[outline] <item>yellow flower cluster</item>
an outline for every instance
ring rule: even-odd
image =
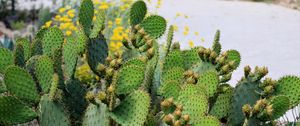
[[[120,24],[118,25],[114,28],[112,32],[112,36],[110,37],[110,41],[109,46],[112,52],[113,51],[121,51],[122,44],[122,40],[127,39],[128,39],[129,29],[125,29],[122,25],[121,27]],[[120,20],[122,19],[117,18],[116,20]],[[119,23],[116,21],[115,21],[117,25]]]
[[[66,36],[70,36],[78,30],[75,23],[74,24],[75,13],[76,13],[75,9],[71,9],[71,6],[67,6],[58,9],[58,13],[54,18],[54,19],[47,22],[46,21],[45,25],[41,27],[43,28],[47,28],[51,26],[51,25],[56,26],[57,26],[63,31]]]

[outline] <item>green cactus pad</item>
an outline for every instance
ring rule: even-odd
[[[170,52],[165,58],[165,60],[163,66],[163,72],[164,72],[175,67],[179,67],[184,68],[184,59],[183,59],[181,51],[177,50],[174,50]]]
[[[116,89],[117,94],[126,94],[131,92],[141,86],[144,78],[145,66],[143,67],[139,67],[134,65],[130,65],[132,66],[122,67],[120,70],[118,77]]]
[[[6,71],[4,75],[4,82],[8,91],[12,94],[20,99],[25,101],[27,102],[38,103],[39,101],[39,96],[38,92],[36,88],[36,85],[30,74],[25,70],[19,67],[15,66],[9,66]]]
[[[221,126],[221,125],[218,119],[212,116],[204,116],[202,117],[201,117],[194,122],[193,125],[194,126]]]
[[[224,85],[219,85],[221,86],[217,89],[222,91],[219,92],[219,94],[216,99],[216,101],[212,107],[209,113],[215,117],[219,119],[227,118],[229,116],[231,107],[233,93],[233,89],[230,85],[226,84],[222,84]]]
[[[108,46],[104,37],[104,36],[93,39],[91,39],[88,41],[87,56],[88,63],[92,70],[96,73],[97,73],[97,67],[99,63],[104,64],[107,56],[108,56]]]
[[[172,97],[176,100],[178,96],[181,89],[180,84],[178,81],[168,81],[166,82],[160,86],[159,91],[158,89],[158,94],[164,97],[164,98],[168,98]]]
[[[37,117],[37,115],[30,107],[26,106],[20,101],[19,100],[12,96],[0,96],[0,125],[11,125],[23,123],[30,121]]]
[[[78,50],[77,50],[79,54],[80,52],[80,54],[84,53],[84,51],[86,47],[88,39],[88,37],[87,37],[81,27],[76,33],[77,35],[77,40],[76,38],[77,42],[76,41],[77,46]]]
[[[42,40],[40,39],[34,39],[32,43],[31,44],[31,56],[40,55],[44,54],[43,53],[43,51]]]
[[[273,111],[271,118],[274,119],[274,120],[279,118],[285,114],[289,109],[289,105],[290,103],[289,98],[283,95],[278,95],[280,96],[276,96],[271,99],[270,100],[270,104],[272,105]]]
[[[51,101],[47,96],[43,96],[40,103],[40,113],[39,120],[40,126],[69,126],[70,124],[70,120],[69,122],[68,117],[67,115],[64,111],[64,109],[62,105],[58,103]]]
[[[75,72],[77,63],[78,55],[76,44],[76,40],[73,38],[69,37],[68,39],[67,37],[67,43],[63,45],[63,58],[65,65],[65,70],[68,77],[71,78],[73,77]]]
[[[101,103],[99,103],[99,105],[90,104],[87,108],[85,112],[85,115],[83,117],[83,121],[82,126],[108,126],[109,124],[109,113],[107,108],[105,104]]]
[[[25,67],[28,72],[33,76],[35,76],[35,70],[36,64],[38,60],[41,56],[39,55],[35,56],[34,56],[29,59],[26,63],[26,66]]]
[[[94,14],[94,8],[92,0],[83,0],[81,3],[79,11],[79,23],[81,24],[84,29],[85,34],[88,36],[90,35],[90,33],[92,25],[92,21]]]
[[[208,71],[216,71],[217,73],[215,66],[212,64],[208,62],[199,62],[201,63],[197,63],[193,65],[191,65],[193,66],[189,69],[196,73],[198,73],[200,75]]]
[[[114,120],[119,124],[123,126],[142,126],[146,120],[148,112],[150,105],[150,95],[142,91],[135,91],[133,92],[125,98],[125,100],[121,102],[121,104],[114,109],[110,115],[110,117]]]
[[[213,50],[214,51],[219,55],[221,51],[222,48],[220,42],[220,32],[218,29],[217,32],[216,32],[213,44],[212,48]]]
[[[0,48],[0,73],[3,74],[7,66],[8,67],[10,64],[11,66],[14,62],[13,53],[7,49],[5,48]]]
[[[192,122],[196,120],[198,118],[205,115],[205,114],[208,110],[208,102],[207,98],[204,93],[205,93],[205,91],[201,91],[198,86],[190,84],[186,85],[185,85],[179,93],[178,99],[178,103],[184,106],[183,113],[181,114],[188,114],[190,117]]]
[[[234,61],[235,62],[234,67],[234,69],[238,68],[239,65],[241,60],[241,57],[239,52],[235,50],[229,50],[227,51],[228,57],[227,58],[227,62]]]
[[[133,27],[134,26],[138,24],[141,23],[146,15],[147,11],[147,7],[145,2],[141,0],[136,2],[135,2],[132,6],[130,10],[130,23]]]
[[[180,67],[175,67],[173,68],[168,70],[164,72],[163,76],[162,74],[162,78],[161,82],[163,83],[169,81],[176,81],[180,83],[184,80],[184,69]]]
[[[40,56],[42,57],[39,57],[35,65],[35,75],[37,79],[39,82],[41,88],[44,93],[48,93],[51,86],[52,77],[54,73],[53,62],[49,57],[45,56]]]
[[[251,78],[247,78],[247,80],[243,80],[238,83],[234,91],[233,97],[232,106],[230,113],[231,113],[229,117],[229,124],[236,126],[237,125],[242,125],[244,121],[245,117],[243,112],[242,111],[242,107],[246,104],[250,104],[248,105],[253,106],[256,102],[256,101],[260,99],[260,94],[256,93],[261,90],[260,89],[259,87],[260,81],[256,81],[252,82],[251,80],[254,80]]]
[[[179,92],[178,101],[180,102],[184,102],[184,100],[189,99],[190,96],[199,95],[204,95],[205,97],[206,93],[205,89],[200,87],[200,86],[192,84],[188,84],[183,86],[181,91]]]
[[[216,72],[214,71],[208,71],[204,73],[199,76],[197,84],[200,85],[204,86],[206,90],[208,98],[209,97],[215,96],[213,95],[216,93],[219,82],[219,81],[218,77],[219,78]]]
[[[141,26],[145,31],[148,34],[153,38],[156,39],[163,35],[166,30],[166,21],[163,17],[155,15],[151,16],[150,16],[145,19],[141,24]]]
[[[169,30],[167,36],[167,42],[166,49],[167,47],[167,52],[170,52],[173,39],[174,33],[174,27],[172,24],[169,28]]]
[[[45,34],[42,41],[43,43],[42,42],[43,52],[44,54],[50,57],[53,56],[53,55],[56,50],[61,48],[64,41],[64,37],[63,33],[59,28],[55,27],[52,27],[48,29]]]
[[[122,63],[122,67],[125,67],[133,65],[141,67],[144,67],[145,65],[145,64],[141,59],[137,58],[133,58],[127,61],[123,64]]]
[[[30,44],[29,40],[28,40],[24,38],[20,38],[16,40],[16,43],[20,43],[23,47],[25,61],[29,59],[31,55],[30,52],[31,52],[30,49]]]
[[[196,121],[198,119],[206,114],[208,110],[208,101],[205,95],[198,95],[200,94],[191,96],[187,99],[186,99],[183,100],[179,103],[184,106],[184,108],[182,114],[185,115],[185,114],[189,115],[192,123]]]
[[[14,50],[14,61],[15,65],[22,67],[24,67],[26,63],[25,58],[24,52],[24,48],[22,44],[18,43],[16,46],[16,48]]]
[[[75,79],[71,79],[66,82],[66,91],[67,89],[68,93],[65,92],[64,102],[64,106],[66,106],[68,111],[70,114],[71,119],[75,121],[75,125],[76,124],[81,122],[81,116],[83,115],[86,108],[88,104],[85,98],[84,98],[86,94],[87,91],[86,91],[85,87],[81,84],[79,80]]]
[[[290,101],[290,106],[291,108],[299,104],[300,100],[300,78],[295,76],[285,76],[281,78],[280,78],[277,83],[275,89],[275,94],[278,95],[284,95],[288,97]]]
[[[190,50],[184,50],[183,53],[184,62],[185,68],[186,70],[193,66],[193,65],[197,63],[201,63],[202,62],[199,56],[198,55],[197,49],[199,48],[194,48]]]
[[[96,17],[96,19],[93,23],[93,27],[92,31],[90,35],[90,38],[96,38],[100,33],[101,35],[101,30],[104,29],[106,14],[105,10],[99,10],[97,14],[95,15]]]
[[[6,92],[7,91],[5,86],[3,82],[2,81],[1,79],[0,81],[0,94]]]

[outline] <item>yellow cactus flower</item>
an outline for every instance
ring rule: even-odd
[[[189,31],[189,27],[187,26],[185,26],[184,29],[185,31]]]
[[[190,33],[187,31],[185,31],[183,32],[184,36],[186,36]]]
[[[189,17],[188,15],[184,15],[184,16],[187,20]]]
[[[93,16],[93,21],[97,20],[96,19],[96,16]]]
[[[190,48],[193,48],[194,47],[194,43],[191,39],[188,44],[189,44]]]
[[[52,22],[51,20],[45,23],[45,28],[47,28],[51,26]]]
[[[120,25],[122,20],[122,18],[116,18],[115,21],[117,25]]]
[[[201,38],[201,42],[205,42],[205,39],[203,38]]]
[[[176,17],[180,17],[181,15],[182,14],[178,12],[177,14],[176,12]]]
[[[66,31],[66,36],[69,36],[73,33],[69,30]]]
[[[59,11],[59,13],[64,13],[66,10],[66,8],[61,8],[57,11]]]
[[[193,33],[197,36],[199,36],[199,32],[197,32]]]
[[[100,4],[99,9],[105,10],[109,8],[109,5],[105,2],[101,2],[101,6]]]

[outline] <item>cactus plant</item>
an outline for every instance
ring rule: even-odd
[[[172,43],[174,28],[170,26],[167,38],[166,48],[159,44],[158,39],[165,33],[167,25],[163,17],[156,15],[147,15],[147,5],[142,1],[137,1],[131,7],[129,16],[131,27],[130,35],[122,41],[124,46],[122,53],[118,52],[113,53],[109,50],[103,30],[108,29],[104,26],[106,11],[99,12],[94,14],[94,8],[91,0],[83,0],[79,10],[79,21],[80,27],[75,36],[64,37],[63,33],[58,27],[53,27],[42,29],[38,32],[32,43],[25,39],[19,39],[13,51],[0,47],[0,125],[12,125],[25,123],[36,119],[39,125],[44,126],[66,125],[101,126],[140,126],[144,125],[151,126],[155,125],[188,126],[217,126],[221,125],[236,126],[254,126],[275,125],[280,117],[300,103],[299,97],[299,76],[284,76],[277,81],[265,77],[269,70],[265,67],[256,67],[253,72],[249,66],[244,67],[244,76],[235,87],[230,86],[229,81],[233,72],[239,67],[241,59],[240,53],[236,50],[221,51],[220,30],[216,33],[212,48],[198,47],[181,51],[179,43]],[[80,76],[75,76],[78,65],[86,63],[91,70],[91,82]],[[96,18],[93,25],[92,19],[95,14]]]

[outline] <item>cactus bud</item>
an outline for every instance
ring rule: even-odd
[[[222,66],[221,70],[221,74],[225,74],[229,73],[230,69],[228,64],[227,64],[223,66]]]
[[[175,42],[174,44],[173,42],[172,49],[175,50],[180,49],[180,45],[179,42]]]
[[[203,55],[206,49],[203,47],[199,47],[198,51],[198,55],[201,56]]]
[[[163,120],[166,124],[171,125],[173,124],[173,119],[172,115],[169,114],[167,115],[163,118]]]
[[[216,52],[212,51],[210,55],[209,60],[212,62],[214,62],[217,57],[218,56]]]
[[[146,44],[151,47],[153,44],[153,40],[151,39],[149,40],[148,41],[147,39]]]
[[[228,52],[223,52],[221,55],[226,58],[228,57]]]
[[[146,33],[144,29],[142,28],[139,30],[138,31],[139,33],[143,35],[147,34]]]
[[[251,71],[250,65],[249,67],[248,65],[244,67],[244,73],[245,77],[248,77]]]
[[[189,122],[190,118],[190,116],[188,115],[183,115],[183,120],[187,122]]]
[[[146,54],[149,59],[153,57],[154,55],[154,48],[149,48],[151,49],[148,49]]]
[[[108,92],[109,93],[113,93],[115,90],[114,86],[110,85],[107,90]]]
[[[174,126],[181,126],[181,123],[178,119],[176,122],[175,120]]]
[[[176,108],[177,109],[181,111],[183,110],[183,105],[177,105]]]
[[[101,101],[105,100],[106,96],[106,93],[102,91],[100,91],[97,96],[97,99]]]
[[[109,63],[112,61],[112,57],[108,56],[106,59],[106,62]]]
[[[122,58],[118,58],[120,59],[117,59],[117,64],[120,65],[122,64]]]
[[[102,64],[98,64],[97,69],[97,71],[102,72],[104,72],[106,68],[106,66]]]
[[[263,77],[268,74],[268,70],[267,67],[263,67],[258,69],[258,74],[262,77]]]
[[[196,78],[200,77],[199,76],[199,74],[197,73],[193,73],[193,77]]]
[[[226,82],[230,80],[232,75],[232,73],[229,73],[223,76],[222,77],[220,81],[221,82]]]
[[[190,77],[185,81],[189,84],[195,84],[196,82],[195,78],[191,77]]]
[[[273,109],[272,105],[267,105],[266,107],[266,111],[267,115],[272,116],[273,110]]]
[[[140,59],[140,60],[145,63],[149,60],[148,59],[146,56],[142,56],[138,58]]]
[[[92,103],[96,102],[95,101],[95,94],[94,93],[90,91],[91,92],[87,92],[86,97],[85,95],[86,100]]]
[[[193,71],[191,70],[187,70],[189,71],[185,71],[184,74],[185,77],[191,77],[193,75]]]
[[[141,28],[142,27],[138,24],[133,27],[137,30],[140,30]]]
[[[266,86],[264,89],[264,93],[269,94],[273,93],[274,91],[274,87],[272,86]]]
[[[225,57],[220,57],[217,59],[217,63],[221,65],[224,65],[225,63]]]
[[[145,41],[147,41],[151,39],[150,35],[146,35],[143,37]]]
[[[165,100],[161,102],[161,108],[168,108],[172,105],[171,104],[169,101]]]
[[[115,58],[121,58],[121,53],[119,52],[115,52],[114,54]]]
[[[113,76],[114,71],[113,68],[108,68],[106,71],[106,75],[109,77]]]
[[[234,69],[232,68],[235,68],[235,61],[230,61],[228,64],[230,67],[230,68]]]
[[[251,114],[251,106],[249,104],[245,104],[244,106],[243,104],[242,110],[246,118],[249,118]]]
[[[182,112],[179,110],[175,110],[174,115],[179,118],[181,117]]]
[[[172,105],[174,101],[173,97],[169,98],[166,100],[171,103]]]
[[[110,67],[115,68],[118,66],[117,61],[118,60],[114,59],[110,62]]]

